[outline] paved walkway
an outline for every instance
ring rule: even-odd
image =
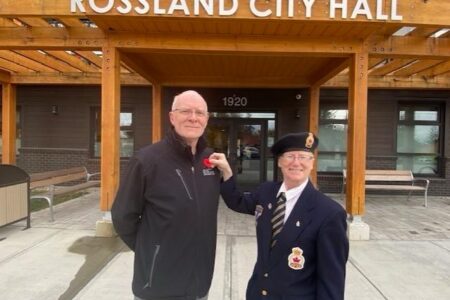
[[[95,222],[103,217],[98,208],[98,189],[92,189],[90,194],[55,207],[55,222],[48,222],[48,209],[32,214],[32,228],[24,231],[21,223],[0,228],[0,300],[16,299],[79,299],[112,300],[133,299],[130,289],[133,255],[118,238],[94,238]],[[371,226],[371,241],[351,242],[349,262],[347,266],[346,299],[450,299],[450,197],[430,197],[428,208],[421,207],[422,197],[413,197],[408,203],[405,196],[371,196],[366,200],[367,214],[363,219]],[[218,239],[215,274],[209,300],[244,300],[246,284],[251,272],[256,255],[254,221],[252,217],[235,213],[221,205],[219,210]],[[336,200],[340,195],[332,195]]]

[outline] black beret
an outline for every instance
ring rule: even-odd
[[[313,153],[317,147],[319,142],[318,138],[312,133],[308,132],[302,132],[300,133],[294,133],[288,134],[282,137],[271,147],[271,151],[274,156],[279,156],[286,152],[291,151],[304,151]]]

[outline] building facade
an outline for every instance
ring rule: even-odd
[[[369,89],[367,123],[367,169],[412,170],[416,176],[431,179],[430,195],[450,196],[449,152],[450,148],[448,134],[450,130],[450,92],[446,90]],[[234,165],[237,176],[247,188],[251,188],[263,181],[277,179],[277,170],[269,150],[274,140],[286,133],[308,130],[308,89],[269,89],[195,88],[206,98],[211,114],[207,136],[209,144],[217,150],[226,153]],[[18,119],[17,164],[29,172],[33,173],[83,165],[94,171],[100,171],[101,90],[99,86],[74,86],[24,85],[17,89]],[[346,144],[348,112],[346,89],[324,89],[321,93],[319,112],[319,134],[320,140],[318,165],[318,187],[325,192],[340,192],[342,188],[342,172],[346,164]],[[135,151],[152,142],[150,134],[152,130],[151,109],[151,87],[127,86],[122,89],[120,124],[120,135],[121,171],[125,168],[127,160]],[[173,97],[181,91],[194,87],[172,88],[163,89],[163,132],[169,128],[168,115]]]

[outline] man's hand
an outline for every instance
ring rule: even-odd
[[[214,153],[210,155],[209,160],[213,166],[213,167],[217,167],[222,173],[223,177],[223,180],[226,181],[230,178],[232,177],[233,173],[231,168],[226,158],[225,154],[221,153]]]

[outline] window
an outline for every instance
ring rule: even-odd
[[[347,135],[348,110],[344,107],[340,106],[325,106],[320,108],[319,125],[319,135],[320,137],[318,163],[318,171],[327,172],[340,172],[346,167]]]
[[[442,133],[441,114],[439,105],[400,105],[399,109],[397,131],[397,170],[411,170],[416,174],[439,174],[439,161],[441,150],[440,136]]]
[[[19,154],[19,150],[21,146],[21,138],[22,134],[21,125],[21,118],[20,107],[17,107],[16,116],[16,152],[17,156]],[[2,108],[0,105],[0,154],[1,156],[3,146],[2,145],[3,141],[2,140],[2,114]]]
[[[120,157],[131,157],[134,152],[134,142],[134,115],[132,111],[127,109],[120,113]],[[92,109],[92,117],[94,126],[93,126],[93,132],[91,132],[91,156],[96,157],[100,157],[101,145],[101,109],[98,107]]]

